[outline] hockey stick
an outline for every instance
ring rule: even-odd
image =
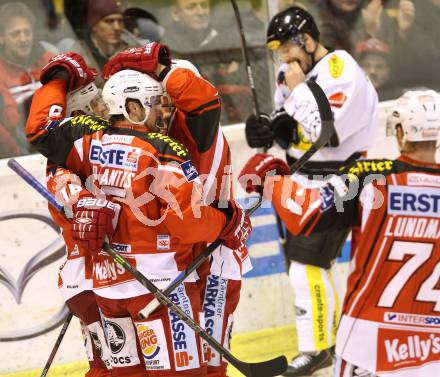
[[[319,137],[315,142],[295,163],[290,166],[291,174],[295,174],[319,149],[329,142],[335,131],[333,121],[333,115],[327,98],[319,85],[314,82],[306,82],[317,102],[321,120],[321,133]],[[162,293],[168,297],[189,275],[189,274],[199,267],[202,262],[211,255],[214,250],[220,245],[220,241],[218,240],[212,244],[200,255],[196,259],[188,268],[180,273],[176,278]],[[139,313],[141,317],[146,318],[160,305],[159,300],[154,299],[143,309]],[[249,215],[253,213],[262,203],[262,197],[260,197],[247,213]],[[281,219],[279,225],[282,229]],[[281,233],[280,235],[280,243],[281,241]]]
[[[236,0],[231,0],[232,7],[233,7],[236,20],[240,35],[241,47],[243,59],[246,69],[249,85],[251,89],[254,111],[256,117],[260,118],[260,110],[257,93],[254,82],[253,73],[249,58],[247,45],[246,41],[241,17]],[[288,274],[289,260],[287,256],[286,241],[283,225],[279,216],[275,210],[275,215],[277,226],[278,233],[279,237],[279,242],[282,248],[286,267],[286,271]],[[263,153],[267,153],[267,149],[265,146],[263,149]]]
[[[42,372],[40,377],[45,377],[47,374],[51,366],[55,356],[63,339],[66,332],[73,316],[74,315],[70,312],[69,312],[58,336],[50,355]]]
[[[156,285],[147,278],[122,257],[119,253],[110,248],[109,244],[106,241],[103,246],[104,250],[119,264],[126,269],[129,273],[155,296],[158,300],[172,311],[188,325],[192,329],[231,364],[247,377],[272,377],[283,373],[287,368],[287,360],[284,355],[264,362],[249,363],[241,361],[236,358],[225,348],[211,336],[179,307],[158,289]],[[63,207],[59,205],[54,196],[34,177],[14,159],[10,159],[7,164],[21,177],[42,195],[61,212]],[[56,345],[56,350],[52,352],[54,357],[63,336],[68,325],[68,322],[63,328]],[[49,360],[51,364],[53,358],[51,353]]]
[[[45,198],[59,211],[61,211],[63,207],[56,200],[38,180],[37,180],[25,169],[14,159],[9,159],[7,165],[19,175],[23,179],[37,191]],[[70,323],[73,315],[70,311],[66,318],[59,334],[54,345],[40,377],[45,377],[49,370]]]

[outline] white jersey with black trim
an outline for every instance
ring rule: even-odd
[[[371,148],[374,136],[374,132],[377,122],[378,97],[375,89],[362,69],[348,52],[341,50],[336,50],[325,55],[306,76],[306,80],[312,80],[321,86],[329,101],[334,115],[334,123],[339,142],[338,147],[324,147],[311,158],[312,161],[343,161],[356,152],[364,152]],[[278,84],[274,96],[276,110],[283,109],[299,123],[299,134],[301,141],[298,145],[292,145],[287,152],[292,158],[299,158],[311,145],[305,136],[303,129],[309,129],[313,122],[320,122],[319,111],[314,97],[306,84],[302,83],[295,87],[291,92],[285,84]],[[279,74],[288,70],[288,64],[282,64],[279,69]]]

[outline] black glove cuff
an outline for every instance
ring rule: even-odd
[[[297,123],[295,119],[288,114],[282,109],[272,115],[272,130],[274,134],[274,138],[278,145],[283,149],[287,149],[291,143],[298,144],[300,140],[298,134]]]

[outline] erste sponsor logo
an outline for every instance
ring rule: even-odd
[[[138,161],[141,154],[141,149],[139,148],[126,145],[112,144],[102,144],[100,140],[93,140],[90,148],[89,159],[91,163],[103,166],[128,170],[137,171],[138,167]]]
[[[440,217],[440,193],[438,189],[429,187],[413,187],[394,185],[390,185],[388,188],[388,213],[395,215],[416,215],[426,217]]]

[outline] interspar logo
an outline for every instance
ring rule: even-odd
[[[418,315],[405,313],[389,312],[384,312],[384,321],[391,323],[397,323],[409,325],[424,326],[429,326],[440,327],[440,316],[434,316]]]
[[[436,361],[440,362],[440,333],[432,331],[428,332],[400,330],[392,329],[379,329],[378,334],[378,371],[388,371],[417,366],[430,362]]]

